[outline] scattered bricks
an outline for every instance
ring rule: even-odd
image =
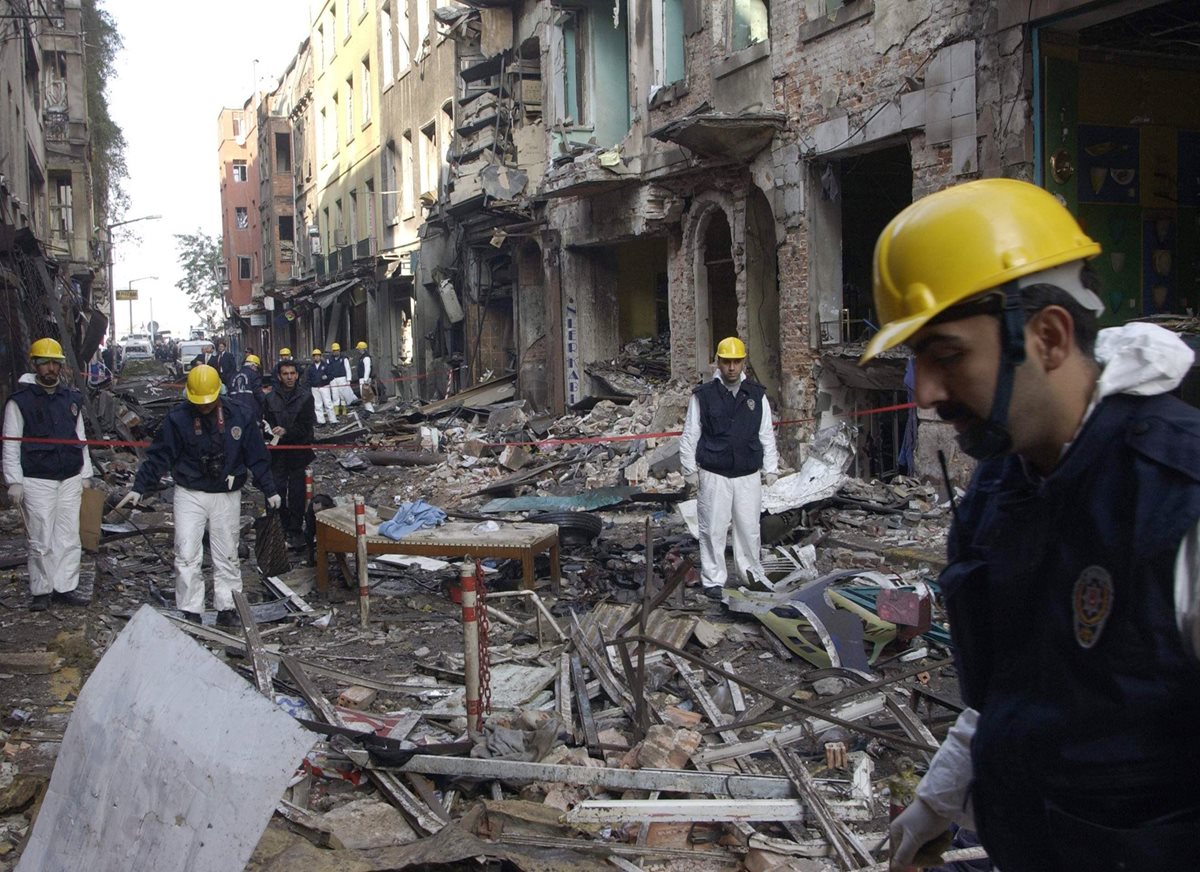
[[[647,826],[646,846],[654,848],[666,848],[680,850],[690,850],[689,835],[693,827],[692,823],[652,823]]]
[[[671,724],[677,727],[687,729],[692,729],[698,725],[702,719],[701,714],[698,712],[684,710],[674,706],[668,706],[662,712],[663,718]]]
[[[341,693],[338,698],[338,705],[355,710],[365,710],[375,699],[377,695],[376,690],[360,686],[351,686]]]
[[[477,458],[489,456],[493,455],[493,449],[486,443],[478,439],[470,439],[463,444],[461,449],[463,454]]]
[[[829,770],[839,770],[848,768],[848,753],[846,744],[843,742],[829,742],[824,745],[826,760],[826,765]]]
[[[640,768],[656,768],[683,769],[701,744],[702,736],[697,732],[685,729],[678,730],[666,725],[653,725],[648,729],[646,737],[641,744],[637,754],[637,763]]]
[[[515,471],[520,469],[529,464],[532,458],[529,452],[523,447],[510,445],[503,450],[499,457],[499,464],[509,470]]]

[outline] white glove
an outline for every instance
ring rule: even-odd
[[[83,477],[81,484],[82,488],[89,489],[94,488],[94,479],[91,477]]]
[[[778,479],[778,473],[765,473],[764,478],[765,483],[768,488],[774,485]]]
[[[891,847],[891,855],[890,868],[894,870],[910,867],[917,852],[923,846],[947,831],[952,821],[936,812],[922,799],[918,798],[891,822],[889,830]]]
[[[18,506],[23,502],[24,490],[23,484],[17,483],[8,485],[8,495],[10,500],[13,504]]]
[[[280,495],[276,494],[267,498],[266,503],[268,507],[273,510],[280,509],[282,501]]]

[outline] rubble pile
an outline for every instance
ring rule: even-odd
[[[225,715],[266,726],[280,710],[302,727],[304,752],[279,795],[241,789],[248,773],[219,758],[208,764],[209,794],[236,806],[241,820],[259,820],[245,851],[250,870],[450,868],[477,856],[527,870],[613,868],[804,870],[866,868],[885,860],[889,798],[900,795],[905,772],[923,768],[960,708],[934,581],[951,512],[943,489],[911,478],[871,483],[844,477],[847,441],[829,433],[810,459],[823,463],[820,491],[783,488],[797,503],[763,516],[765,584],[728,593],[725,605],[701,597],[674,435],[682,425],[690,388],[665,384],[553,420],[509,397],[418,405],[392,401],[337,427],[321,427],[313,479],[336,513],[362,494],[377,530],[399,506],[424,500],[470,530],[477,549],[529,520],[558,527],[557,552],[532,556],[537,588],[522,588],[522,560],[481,555],[486,710],[478,724],[468,717],[469,646],[464,646],[461,559],[368,551],[369,620],[358,597],[354,558],[329,561],[325,590],[310,547],[292,551],[290,572],[265,578],[252,566],[252,518],[261,512],[259,495],[245,492],[242,630],[187,624],[173,610],[170,492],[161,492],[127,517],[110,511],[81,583],[94,594],[89,608],[32,615],[24,611],[24,540],[17,511],[0,511],[0,603],[3,754],[0,758],[0,871],[35,840],[33,813],[56,814],[65,800],[46,788],[56,757],[77,779],[105,764],[104,752],[63,756],[74,730],[73,708],[95,705],[83,683],[121,655],[123,637],[136,629],[154,641],[121,674],[162,690],[155,733],[187,735],[188,716],[171,713],[173,676],[155,670],[156,644],[181,656],[204,649],[238,675]],[[123,449],[100,449],[92,454],[111,505],[132,479],[137,457]],[[194,808],[176,828],[202,833],[215,821]],[[149,773],[158,773],[154,736],[137,734]],[[123,803],[138,799],[140,766],[125,773]],[[134,398],[149,421],[155,408],[149,385]],[[177,646],[182,633],[204,646]]]

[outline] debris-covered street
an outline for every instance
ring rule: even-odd
[[[127,448],[92,451],[109,507],[98,548],[86,554],[81,587],[91,587],[90,606],[25,613],[24,541],[18,512],[3,512],[4,749],[2,862],[10,869],[46,787],[82,686],[139,609],[149,606],[171,622],[164,635],[188,634],[251,687],[258,686],[307,727],[305,765],[289,775],[247,869],[446,869],[481,855],[520,869],[629,868],[857,869],[883,858],[888,813],[960,708],[933,580],[942,559],[949,507],[933,486],[898,477],[887,485],[847,477],[851,440],[818,433],[826,451],[779,478],[761,523],[770,589],[733,589],[723,604],[701,596],[675,437],[624,438],[680,430],[689,388],[653,380],[635,396],[556,419],[535,415],[503,380],[425,406],[393,400],[338,427],[325,425],[312,474],[318,522],[352,522],[353,495],[364,497],[369,537],[400,506],[422,501],[447,513],[445,530],[462,526],[470,542],[446,558],[377,553],[368,560],[369,611],[364,625],[355,555],[329,557],[327,591],[318,584],[314,536],[288,550],[289,571],[268,579],[256,569],[252,519],[262,513],[261,497],[244,496],[242,573],[251,627],[191,626],[173,608],[170,486],[129,512],[112,508],[131,480],[137,457]],[[110,437],[137,440],[151,431],[179,390],[153,365],[123,382],[113,400]],[[482,730],[469,729],[464,702],[463,559],[479,559],[486,691]],[[486,557],[489,538],[532,525],[557,534],[559,579],[552,578],[549,553],[534,555],[535,586],[524,587],[522,560]],[[171,698],[181,680],[152,649],[141,651],[138,683],[155,696],[160,718],[187,718],[191,700]],[[214,768],[207,791],[222,803],[250,802],[245,781],[269,780],[250,769]],[[133,802],[144,790],[137,768],[124,770],[108,788],[115,802]],[[128,742],[152,756],[168,728],[130,722]]]

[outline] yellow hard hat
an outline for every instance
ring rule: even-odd
[[[248,354],[245,359],[245,363],[252,364],[256,366],[261,366],[261,362],[259,357],[254,354]]]
[[[908,339],[931,319],[947,309],[988,290],[1029,275],[1100,254],[1100,245],[1088,237],[1068,210],[1049,192],[1028,182],[1009,179],[986,179],[969,182],[934,193],[908,206],[887,225],[877,241],[874,258],[874,300],[881,327],[868,343],[862,362]]]
[[[220,376],[216,369],[206,364],[201,364],[192,368],[188,375],[186,385],[186,397],[189,402],[198,405],[203,405],[213,402],[218,399],[222,385]]]
[[[365,350],[368,348],[368,344],[364,341],[359,341],[356,345],[356,350]]]
[[[319,357],[323,355],[322,350],[318,348],[314,348],[310,354],[314,357]]]
[[[285,347],[281,349],[279,353],[281,357],[292,356],[292,352],[290,348]]]
[[[716,354],[718,358],[733,359],[744,359],[747,355],[746,349],[744,344],[739,338],[731,336],[721,340],[718,344]]]
[[[65,357],[63,353],[62,347],[59,342],[51,338],[41,338],[32,343],[29,352],[30,359],[50,359],[65,363]]]
[[[340,352],[341,348],[340,344],[336,342],[331,344],[331,351],[336,352]]]

